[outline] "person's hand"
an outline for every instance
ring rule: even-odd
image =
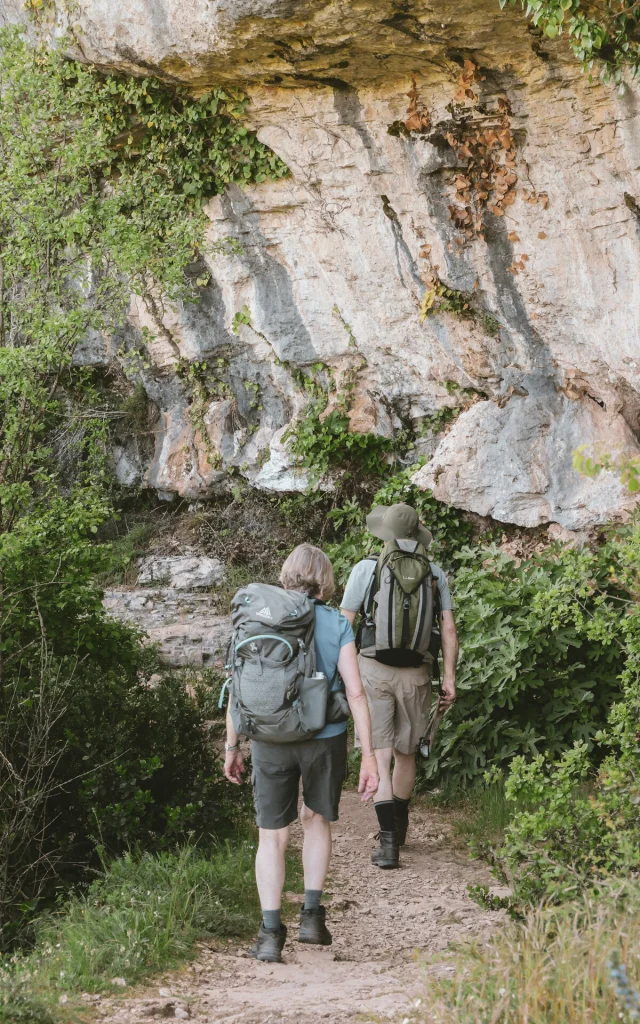
[[[361,765],[358,789],[362,801],[366,801],[372,798],[377,791],[379,784],[379,780],[377,762],[375,754],[364,756],[363,754]]]
[[[444,678],[441,684],[441,691],[439,699],[439,706],[441,710],[446,711],[453,703],[456,699],[456,688],[454,679],[448,679]]]
[[[244,756],[239,748],[225,753],[224,774],[228,781],[234,784],[240,784],[243,782],[244,764]]]

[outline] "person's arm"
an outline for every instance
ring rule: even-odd
[[[355,642],[352,641],[341,647],[338,663],[338,669],[344,683],[348,701],[354,720],[355,727],[362,746],[362,760],[358,790],[363,801],[370,799],[377,791],[379,782],[376,759],[372,746],[371,724],[368,704],[358,667]]]
[[[356,618],[363,606],[375,571],[375,562],[370,559],[364,559],[353,568],[343,594],[340,612],[349,622],[353,626]]]
[[[441,614],[441,640],[443,663],[443,674],[441,686],[440,706],[446,709],[456,700],[456,670],[459,648],[458,637],[452,610],[443,610]]]
[[[226,718],[226,740],[228,747],[234,748],[225,752],[224,774],[228,781],[235,784],[241,784],[243,780],[244,766],[244,758],[241,750],[238,744],[239,738],[232,721],[229,706],[228,704]]]

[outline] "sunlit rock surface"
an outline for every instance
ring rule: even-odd
[[[229,466],[265,489],[302,489],[308,482],[287,456],[281,431],[303,411],[307,398],[296,382],[295,370],[325,363],[339,385],[346,372],[356,372],[354,428],[387,433],[454,405],[462,409],[417,480],[445,501],[502,520],[528,526],[548,522],[579,530],[625,513],[631,501],[612,476],[583,480],[571,467],[571,453],[581,443],[602,442],[604,449],[637,453],[640,424],[640,217],[640,111],[637,86],[619,96],[609,87],[587,82],[562,41],[544,40],[513,11],[501,12],[496,0],[318,2],[297,0],[78,0],[71,19],[77,53],[100,64],[188,83],[198,90],[224,80],[242,85],[251,95],[250,115],[262,139],[290,165],[291,178],[242,190],[235,187],[208,203],[211,242],[234,236],[242,245],[241,255],[203,256],[212,276],[197,305],[163,309],[160,325],[132,304],[131,339],[146,325],[156,336],[144,385],[159,411],[154,459],[146,470],[146,482],[167,495],[204,496],[219,487]],[[466,116],[452,107],[465,59],[478,67],[467,109],[471,127],[508,125],[516,150],[514,201],[497,216],[485,211],[485,238],[462,239],[450,216],[458,174],[466,165],[445,138]],[[178,357],[219,367],[221,385],[203,416],[195,418],[188,389],[175,372]],[[419,321],[425,285],[436,273],[445,285],[472,296],[473,319],[437,309]],[[413,74],[420,109],[431,123],[421,134],[404,131]],[[24,17],[18,4],[0,4],[6,19]],[[245,307],[249,321],[232,329],[233,317]]]

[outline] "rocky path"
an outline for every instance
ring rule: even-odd
[[[248,958],[245,947],[228,950],[205,944],[197,961],[185,970],[165,977],[135,997],[103,1004],[102,1017],[110,1024],[142,1024],[164,1018],[190,1019],[201,1024],[274,1024],[280,1022],[344,1024],[410,1020],[413,1001],[423,995],[425,969],[419,954],[431,962],[430,970],[447,970],[437,956],[452,942],[488,936],[501,920],[501,914],[484,912],[466,896],[467,883],[490,883],[489,871],[452,847],[445,815],[415,811],[400,871],[381,871],[369,864],[376,819],[371,804],[363,805],[353,791],[344,794],[340,821],[334,828],[334,852],[327,901],[334,942],[330,948],[299,947],[295,940],[298,925],[291,923],[282,965],[260,964]],[[302,898],[290,893],[289,900],[299,902]]]

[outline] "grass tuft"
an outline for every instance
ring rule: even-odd
[[[491,848],[501,843],[505,830],[515,811],[520,808],[507,801],[504,792],[504,784],[500,783],[476,788],[463,795],[453,804],[454,816],[454,836],[466,844],[473,856],[486,857]]]
[[[424,1000],[417,1004],[411,1019],[422,1024],[477,1024],[483,1022],[495,1024],[612,1024],[632,1018],[622,1000],[637,992],[640,981],[640,891],[637,886],[624,891],[621,884],[619,893],[612,892],[605,898],[588,897],[562,908],[540,909],[530,912],[523,925],[512,924],[496,931],[491,943],[472,947],[467,953],[458,953],[452,978],[430,978]],[[626,987],[621,996],[612,963],[624,965]]]
[[[55,1024],[71,1019],[75,1022],[84,1019],[77,998],[80,993],[119,992],[112,979],[123,978],[128,986],[141,981],[146,975],[169,969],[191,956],[196,940],[203,938],[247,937],[259,922],[259,905],[254,876],[255,846],[249,841],[238,843],[228,843],[209,854],[187,846],[174,853],[137,856],[129,854],[115,861],[102,878],[93,883],[85,895],[66,904],[59,914],[48,915],[37,924],[37,944],[31,955],[13,958],[0,972],[0,1024]],[[287,887],[297,888],[297,864],[292,858],[288,866]],[[59,1003],[66,996],[69,1003]]]

